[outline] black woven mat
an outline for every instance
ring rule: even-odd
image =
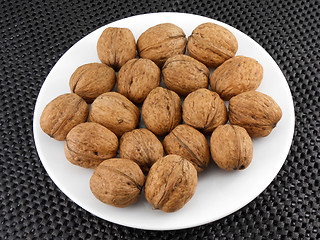
[[[1,147],[1,189],[0,239],[206,239],[221,238],[282,239],[286,237],[292,239],[320,239],[319,144],[320,140],[319,103],[320,89],[319,68],[320,56],[319,47],[320,9],[318,0],[258,2],[246,1],[112,1],[24,1],[0,1],[0,60],[1,102],[0,119]],[[218,221],[186,230],[157,232],[129,228],[110,223],[92,215],[76,205],[60,191],[48,176],[41,164],[34,145],[32,129],[32,119],[35,102],[41,86],[50,70],[67,49],[90,32],[112,21],[137,14],[161,11],[188,12],[213,18],[231,25],[249,35],[266,49],[280,66],[290,86],[294,99],[296,119],[296,126],[293,143],[285,164],[271,185],[257,198],[239,211]]]

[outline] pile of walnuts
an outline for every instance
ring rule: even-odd
[[[146,199],[154,208],[167,212],[178,211],[192,198],[197,184],[197,174],[205,169],[210,163],[210,156],[219,167],[226,170],[244,169],[251,163],[253,152],[252,137],[264,137],[270,133],[282,116],[281,109],[271,97],[256,91],[263,78],[263,68],[256,60],[243,56],[235,56],[238,48],[237,39],[230,31],[214,23],[204,23],[195,28],[187,39],[182,29],[172,23],[163,23],[150,28],[141,34],[136,43],[133,33],[127,28],[108,28],[103,31],[97,43],[97,51],[101,63],[88,63],[77,68],[71,77],[69,82],[71,93],[60,95],[49,103],[42,112],[40,123],[42,130],[51,137],[61,141],[65,140],[65,157],[72,163],[82,167],[95,169],[90,181],[90,188],[95,197],[107,204],[118,207],[126,207],[136,202],[143,188]],[[140,121],[140,113],[146,128],[137,128]],[[161,75],[166,88],[160,87]],[[211,135],[210,146],[205,135]],[[111,92],[117,82],[117,92]],[[209,68],[215,68],[210,77]],[[228,110],[224,101],[229,101]],[[211,90],[207,89],[210,83]],[[189,55],[185,55],[186,49]],[[137,52],[140,58],[136,58]]]

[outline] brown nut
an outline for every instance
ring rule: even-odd
[[[88,103],[93,103],[94,99],[103,93],[108,92],[112,90],[115,84],[116,76],[114,70],[106,65],[101,63],[90,63],[81,66],[77,68],[70,78],[69,85],[71,92],[75,93],[84,99]]]
[[[106,204],[116,207],[120,207],[122,208],[134,204],[137,200],[140,194],[145,181],[145,177],[138,165],[134,162],[130,160],[118,158],[114,158],[103,161],[95,170],[90,180],[90,188],[94,196],[99,200]]]
[[[162,69],[164,83],[168,89],[172,90],[182,96],[185,96],[190,93],[198,89],[203,88],[207,88],[209,80],[209,69],[203,64],[190,56],[184,55],[179,54],[169,58],[165,63]]]
[[[222,99],[227,100],[234,96],[247,91],[256,90],[260,84],[262,80],[263,76],[263,67],[254,59],[249,57],[241,56],[235,56],[226,61],[215,70],[211,76],[210,83],[212,90],[218,93]]]
[[[185,99],[183,106],[183,119],[185,123],[201,131],[205,134],[210,134],[217,126],[225,124],[228,120],[227,111],[224,101],[220,98],[218,94],[207,89],[199,89],[189,94]]]
[[[140,117],[140,113],[138,108],[129,100],[124,96],[116,92],[108,92],[101,95],[92,103],[91,108],[89,114],[88,121],[93,122],[99,123],[107,128],[113,132],[118,136],[120,136],[124,133],[132,130],[136,128],[139,122]]]
[[[201,24],[193,30],[192,35],[189,36],[188,41],[187,47],[189,55],[193,57],[203,63],[209,67],[216,67],[218,66],[228,59],[232,57],[236,54],[238,47],[238,43],[235,37],[230,31],[223,27],[219,25],[212,23],[205,23]]]
[[[147,128],[157,135],[164,135],[170,132],[174,128],[181,122],[181,101],[179,96],[174,92],[170,90],[161,87],[157,87],[151,91],[145,100],[142,106],[142,117]]]
[[[105,29],[98,40],[97,45],[97,50],[98,56],[101,62],[104,63],[118,71],[127,61],[136,57],[136,46],[135,39],[131,31],[126,28],[122,28],[110,27]]]
[[[88,104],[79,96],[73,93],[68,93],[59,96],[47,104],[42,113],[40,119],[40,125],[42,130],[51,137],[57,140],[61,141],[65,140],[66,136],[71,129],[77,125],[86,121],[88,116],[89,108]]]
[[[185,54],[186,44],[187,40],[185,34],[182,29],[175,25],[171,23],[164,23],[152,27],[143,32],[137,41],[137,46],[140,57],[150,59],[156,63],[160,67],[162,67],[164,63],[168,58],[177,54]]]
[[[197,172],[193,165],[188,161],[181,157],[176,155],[167,155],[156,162],[151,168],[148,175],[146,180],[144,193],[147,200],[153,207],[155,209],[159,209],[165,212],[173,212],[178,210],[182,208],[192,197],[195,191],[197,184]]]
[[[247,131],[251,137],[264,137],[270,134],[273,129],[280,120],[282,116],[282,111],[278,104],[269,96],[260,92],[254,91],[248,91],[231,98],[229,102],[229,120],[231,124],[238,125],[244,127]]]
[[[147,174],[150,168],[159,158],[163,157],[164,153],[163,147],[161,143],[155,135],[150,131],[146,129],[137,129],[126,133],[121,137],[120,142],[120,146],[119,153],[120,157],[132,160],[136,162],[140,167],[145,174]]]
[[[200,172],[205,169],[208,165],[210,161],[210,154],[208,142],[205,136],[201,133],[192,127],[188,125],[179,125],[171,131],[164,139],[163,143],[165,150],[167,154],[173,154],[178,155],[191,162],[194,166],[198,172]]]
[[[214,161],[221,169],[228,170],[241,170],[246,168],[251,163],[253,155],[253,148],[252,141],[250,137],[245,129],[239,126],[226,124],[217,127],[213,132],[210,141],[210,148],[212,157]]]
[[[117,78],[117,91],[122,94],[135,103],[142,103],[145,99],[151,90],[159,86],[161,79],[161,73],[159,67],[155,63],[148,59],[144,59],[140,58],[141,59],[134,59],[130,60],[122,67],[118,73]]]
[[[115,157],[117,154],[118,146],[119,144],[117,136],[111,131],[103,126],[97,123],[89,122],[85,122],[87,123],[82,123],[73,128],[68,134],[66,138],[65,147],[65,155],[68,161],[76,165],[87,168],[95,168],[103,161],[107,159]]]

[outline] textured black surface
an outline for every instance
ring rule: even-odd
[[[282,239],[286,237],[292,239],[320,239],[320,216],[319,137],[320,56],[319,46],[320,14],[320,1],[268,1],[148,1],[21,1],[13,0],[0,2],[0,71],[1,97],[0,118],[1,148],[0,157],[1,191],[0,239],[206,239],[223,238]],[[139,230],[121,226],[99,219],[79,207],[66,197],[55,185],[48,176],[41,164],[34,145],[32,129],[32,119],[35,102],[41,86],[50,70],[63,53],[84,36],[101,26],[118,19],[138,14],[163,11],[188,12],[213,18],[231,25],[250,36],[266,49],[280,66],[291,88],[295,105],[296,125],[293,143],[285,164],[275,179],[267,189],[251,203],[235,213],[218,221],[201,226],[184,230],[160,232]]]

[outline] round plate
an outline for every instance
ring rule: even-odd
[[[154,13],[135,16],[117,21],[100,28],[86,36],[69,49],[59,60],[48,75],[40,91],[35,107],[33,128],[36,147],[40,158],[44,167],[55,184],[72,200],[84,209],[101,218],[119,224],[136,228],[155,230],[166,230],[187,228],[200,225],[220,219],[238,210],[254,199],[268,186],[278,173],[286,158],[291,145],[294,129],[294,108],[291,93],[285,78],[278,66],[268,53],[257,43],[245,34],[230,26],[219,21],[196,15],[180,13]],[[237,55],[244,55],[254,58],[261,63],[264,69],[264,77],[258,90],[271,96],[279,105],[283,112],[282,119],[268,137],[253,140],[254,153],[252,162],[248,168],[242,171],[229,172],[218,169],[213,163],[203,172],[198,175],[198,186],[192,199],[179,211],[172,213],[165,213],[159,210],[153,210],[142,194],[137,203],[126,208],[117,208],[104,204],[95,198],[89,189],[89,180],[94,170],[86,169],[73,165],[66,160],[64,153],[64,142],[57,141],[49,137],[41,130],[39,120],[43,109],[50,101],[59,95],[69,92],[69,79],[74,70],[81,65],[92,62],[100,62],[96,50],[96,43],[103,30],[108,27],[125,27],[130,29],[137,40],[141,33],[153,26],[164,22],[170,22],[182,28],[187,36],[191,34],[193,29],[202,23],[211,22],[218,24],[228,29],[236,36],[239,46]]]

